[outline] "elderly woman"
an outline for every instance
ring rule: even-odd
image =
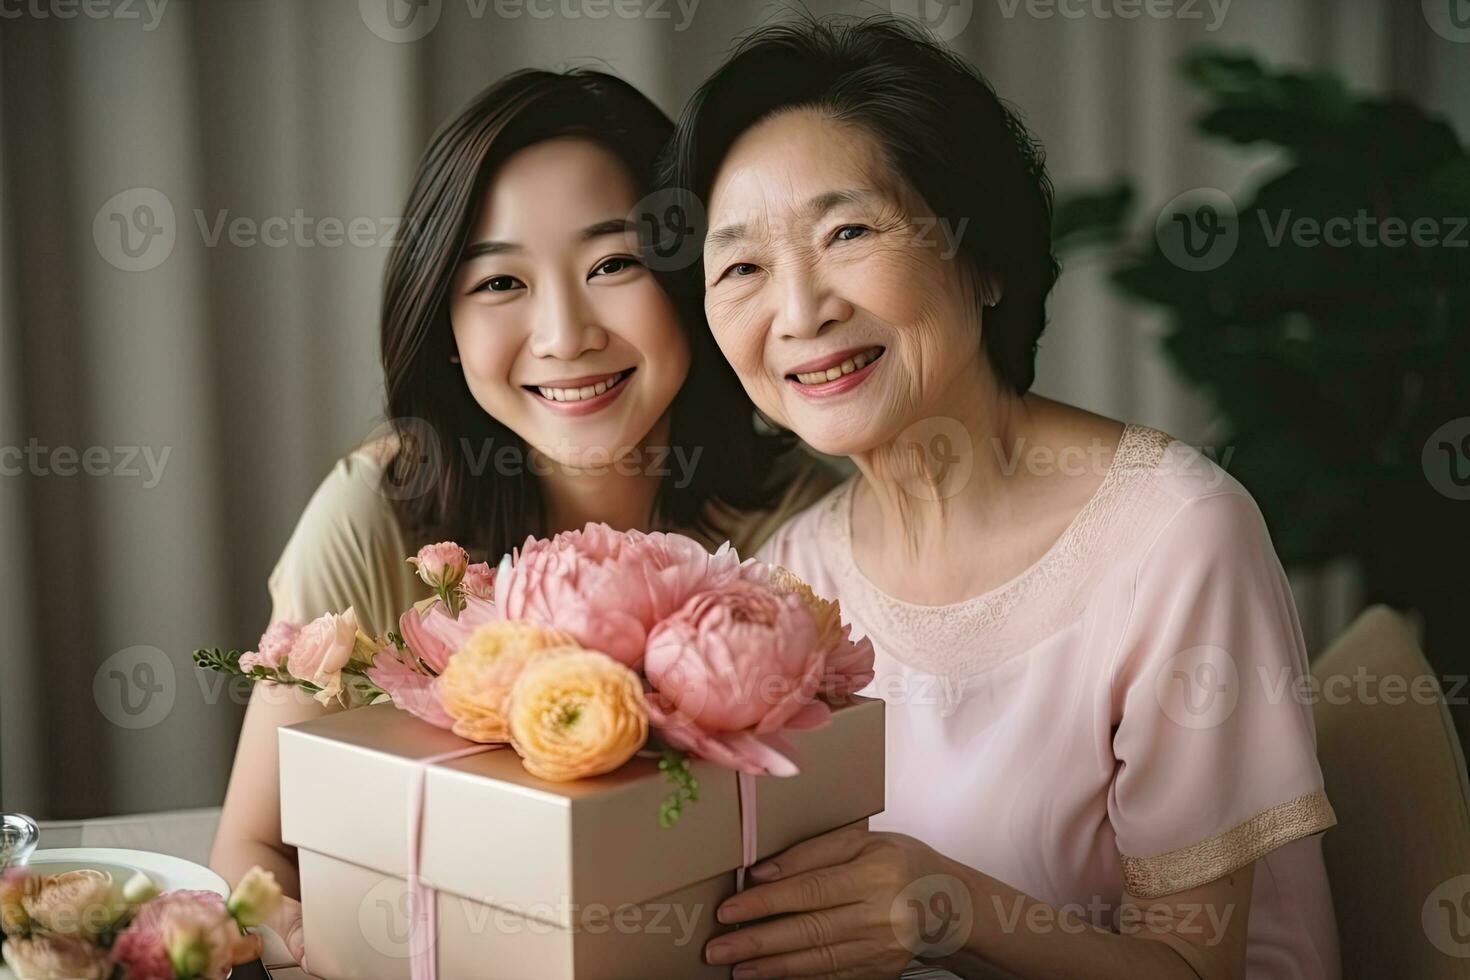
[[[703,261],[708,319],[717,341],[761,411],[821,451],[851,458],[857,475],[779,531],[763,553],[841,601],[846,617],[878,650],[877,676],[867,692],[888,701],[887,810],[866,830],[839,831],[797,846],[752,869],[754,885],[719,908],[721,922],[748,923],[707,946],[709,961],[738,964],[734,977],[895,976],[914,958],[969,977],[997,971],[1028,977],[1335,977],[1340,965],[1319,836],[1336,821],[1323,791],[1309,706],[1293,694],[1308,665],[1290,591],[1256,504],[1237,482],[1189,448],[1154,429],[1120,423],[1031,393],[1035,351],[1057,267],[1050,250],[1050,190],[1040,150],[975,69],[899,24],[879,19],[855,24],[805,21],[750,36],[694,96],[673,147],[672,179],[708,204]]]

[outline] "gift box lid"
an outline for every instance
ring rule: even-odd
[[[700,793],[671,828],[658,825],[659,804],[674,788],[654,758],[636,757],[611,774],[563,783],[546,782],[526,773],[513,749],[501,748],[425,767],[423,761],[473,744],[384,703],[279,729],[283,841],[394,876],[405,877],[408,869],[408,800],[417,771],[425,769],[420,864],[422,879],[430,887],[566,928],[596,912],[652,899],[740,866],[742,853],[737,773],[698,759],[690,765]],[[788,733],[800,775],[755,778],[758,858],[772,855],[800,841],[882,811],[884,796],[883,701],[854,697],[834,706],[832,722],[820,729]]]

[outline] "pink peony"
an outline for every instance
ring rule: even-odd
[[[262,666],[272,670],[280,669],[284,665],[301,628],[294,624],[281,620],[270,624],[259,640],[259,650],[245,653],[241,657],[239,663],[242,670],[247,672],[256,666]]]
[[[722,588],[741,577],[743,565],[734,549],[727,542],[712,554],[702,544],[684,535],[658,532],[649,534],[627,532],[641,555],[652,618],[649,628],[672,615],[696,594]]]
[[[132,922],[118,936],[112,948],[113,959],[124,968],[128,980],[171,980],[176,973],[212,980],[223,980],[234,965],[247,962],[261,955],[261,941],[257,936],[244,934],[227,910],[225,900],[213,892],[180,890],[160,895],[139,908]]]
[[[356,642],[358,627],[355,611],[349,607],[343,614],[327,613],[300,629],[287,657],[288,669],[292,676],[316,685],[320,690],[313,696],[324,705],[342,693],[341,671],[351,659]]]
[[[817,628],[819,645],[826,658],[820,691],[828,698],[841,698],[856,692],[867,685],[874,678],[874,650],[867,637],[854,642],[850,637],[850,627],[843,623],[839,603],[816,596],[810,586],[792,572],[780,566],[768,566],[752,561],[742,567],[742,577],[765,584],[779,592],[799,595],[807,605]]]
[[[816,624],[803,599],[797,594],[781,593],[748,581],[737,581],[720,590],[698,594],[677,612],[652,630],[643,666],[652,689],[649,695],[650,721],[667,741],[694,754],[750,772],[786,775],[796,772],[779,740],[770,738],[785,729],[817,727],[831,716],[828,707],[815,699],[826,667],[826,652],[819,647]]]
[[[496,605],[506,618],[524,620],[568,632],[585,648],[598,650],[635,669],[641,661],[647,633],[656,620],[643,572],[644,556],[636,539],[601,524],[588,524],[583,530],[560,533],[549,539],[530,538],[514,555],[510,570],[496,579]]]
[[[493,600],[496,570],[486,562],[469,565],[460,586],[461,592],[465,599],[474,598],[488,601]]]
[[[465,576],[468,565],[468,556],[464,549],[456,543],[448,541],[427,545],[420,549],[415,557],[406,560],[414,565],[422,581],[431,588],[441,592],[455,588]]]
[[[867,636],[855,641],[849,638],[849,626],[843,625],[842,638],[834,649],[828,652],[820,689],[824,697],[833,699],[844,698],[859,691],[871,683],[875,675],[875,650]]]
[[[726,585],[737,577],[740,566],[738,555],[727,546],[712,555],[693,539],[677,534],[614,531],[605,524],[589,524],[579,531],[562,532],[549,539],[529,539],[514,555],[510,570],[496,578],[496,604],[507,618],[528,620],[568,632],[585,648],[600,650],[632,668],[640,666],[649,630],[684,605],[695,594]]]

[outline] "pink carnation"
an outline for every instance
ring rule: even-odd
[[[486,561],[468,565],[460,586],[462,594],[466,598],[472,597],[488,601],[493,600],[496,571]]]
[[[247,962],[261,955],[261,940],[253,935],[244,934],[227,910],[225,900],[213,892],[181,890],[163,894],[141,906],[129,926],[119,934],[112,948],[113,959],[125,969],[128,980],[172,980],[175,973],[170,959],[189,949],[200,954],[202,967],[196,975],[207,980],[224,980],[234,965]]]
[[[255,666],[263,666],[273,670],[281,668],[285,663],[293,645],[300,631],[300,626],[281,620],[270,624],[259,640],[259,650],[243,654],[239,663],[241,669],[247,672]]]

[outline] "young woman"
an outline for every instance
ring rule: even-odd
[[[672,123],[633,87],[604,73],[527,71],[508,76],[479,95],[435,136],[420,165],[405,213],[406,235],[388,261],[382,317],[382,349],[391,432],[340,461],[312,498],[270,579],[274,619],[300,622],[352,605],[366,631],[393,629],[400,612],[428,594],[404,559],[428,542],[452,538],[491,563],[527,537],[603,521],[617,528],[678,529],[714,546],[729,539],[743,552],[753,551],[782,518],[827,490],[833,481],[783,439],[756,432],[751,404],[700,323],[699,288],[680,271],[650,269],[639,235],[640,210],[653,188],[653,162],[672,132]],[[289,895],[299,894],[294,855],[280,837],[276,729],[327,710],[292,691],[259,685],[248,709],[210,863],[232,881],[255,863],[274,871]],[[291,901],[275,926],[300,960],[300,906]]]
[[[852,458],[858,474],[778,532],[761,556],[790,568],[841,606],[878,652],[871,693],[887,700],[886,810],[865,830],[844,830],[803,843],[751,869],[756,885],[720,906],[720,922],[746,924],[711,941],[705,953],[739,977],[895,977],[914,955],[965,976],[1101,978],[1335,978],[1340,964],[1320,835],[1335,822],[1317,762],[1310,705],[1287,694],[1308,670],[1292,598],[1260,513],[1243,487],[1199,454],[1156,430],[1110,420],[1030,392],[1046,297],[1058,274],[1050,244],[1051,194],[1039,149],[974,68],[898,23],[878,19],[857,23],[811,21],[757,31],[698,92],[679,128],[674,182],[709,202],[703,263],[708,323],[760,410],[821,451]]]

